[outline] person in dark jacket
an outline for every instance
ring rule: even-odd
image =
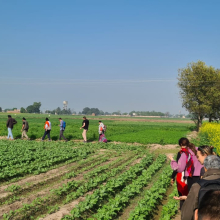
[[[13,126],[18,122],[16,120],[11,117],[11,115],[8,115],[8,119],[6,125],[8,129],[8,134],[7,138],[8,140],[11,136],[11,140],[13,140],[13,136],[12,132]]]

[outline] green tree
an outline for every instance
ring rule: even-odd
[[[60,107],[59,107],[58,108],[57,107],[55,111],[59,116],[62,112],[62,111]]]
[[[27,110],[27,113],[34,113],[34,110],[33,105],[29,105],[26,110]]]
[[[22,107],[21,106],[20,113],[26,113],[26,110]]]
[[[211,119],[214,115],[219,114],[220,98],[219,82],[220,82],[219,72],[211,66],[207,66],[203,61],[199,61],[195,63],[193,62],[188,64],[186,68],[179,69],[178,80],[178,85],[180,89],[180,93],[182,100],[182,106],[189,111],[190,114],[192,114],[192,119],[195,123],[197,127],[198,132],[202,122],[203,118],[207,115]]]
[[[82,112],[82,114],[86,114],[85,115],[89,114],[90,108],[89,107],[85,107]]]
[[[2,112],[2,108],[0,106],[0,112]]]
[[[41,102],[34,102],[33,105],[28,106],[26,110],[27,110],[28,113],[40,113]]]

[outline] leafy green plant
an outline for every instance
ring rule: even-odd
[[[8,186],[5,190],[6,191],[14,192],[20,189],[22,187],[16,184],[15,184],[13,185]]]
[[[178,196],[178,193],[176,184],[172,187],[174,187],[173,191],[169,196],[167,204],[164,205],[162,209],[161,214],[160,220],[169,220],[174,216],[175,216],[178,210],[178,207],[179,201],[172,198],[175,196]]]

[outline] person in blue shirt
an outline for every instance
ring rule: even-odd
[[[68,140],[64,137],[63,133],[65,130],[64,122],[61,117],[60,119],[59,117],[60,125],[57,126],[60,126],[60,132],[59,139],[60,141],[62,137],[67,143]]]

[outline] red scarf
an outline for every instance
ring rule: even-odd
[[[184,153],[186,154],[186,170],[188,173],[189,177],[192,177],[194,172],[194,165],[191,153],[189,151],[187,148],[181,148],[180,152],[181,154]]]

